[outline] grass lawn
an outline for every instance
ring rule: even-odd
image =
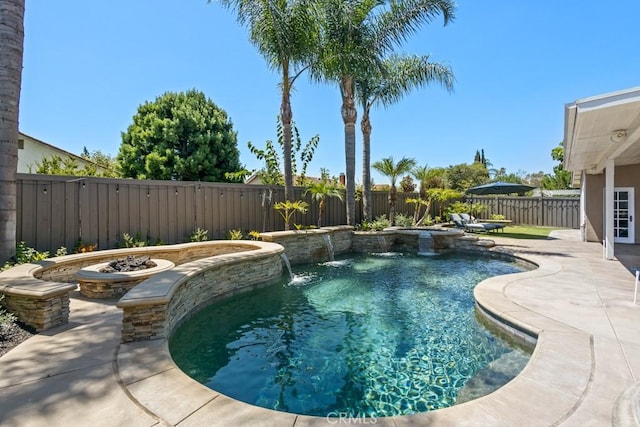
[[[550,232],[560,228],[549,227],[535,226],[517,225],[512,226],[508,226],[504,228],[503,232],[494,233],[498,236],[503,237],[508,237],[520,239],[547,239]]]

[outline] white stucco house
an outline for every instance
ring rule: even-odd
[[[640,243],[640,229],[637,224],[635,211],[636,201],[640,186],[640,86],[615,92],[579,99],[565,106],[564,152],[564,168],[573,172],[574,186],[581,188],[581,227],[583,240],[603,242],[603,252],[606,259],[613,259],[615,244],[631,245]]]
[[[77,163],[80,170],[87,166],[96,166],[98,171],[102,171],[101,167],[88,160],[38,139],[20,132],[18,139],[19,148],[18,153],[18,158],[17,173],[35,173],[36,163],[41,163],[44,158],[51,159],[54,155],[63,159],[68,158],[74,159]]]

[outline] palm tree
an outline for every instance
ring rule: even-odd
[[[318,227],[322,227],[322,219],[324,215],[326,200],[327,197],[336,197],[341,201],[343,200],[342,191],[333,183],[328,182],[324,178],[321,182],[313,183],[308,186],[303,195],[311,194],[313,200],[318,201],[319,212],[317,224]]]
[[[391,185],[390,186],[388,201],[389,201],[389,219],[392,225],[395,225],[395,208],[397,200],[397,194],[396,183],[398,176],[408,172],[414,167],[416,163],[414,159],[404,157],[396,163],[394,162],[393,157],[389,157],[373,163],[372,167],[384,175],[390,178]]]
[[[4,263],[15,254],[16,244],[16,221],[17,187],[16,180],[18,145],[18,122],[23,60],[24,26],[24,20],[25,0],[0,0],[0,106],[0,167],[0,263]]]
[[[249,26],[250,38],[270,67],[279,71],[281,79],[280,85],[282,94],[280,112],[283,134],[283,153],[285,192],[285,200],[293,199],[292,144],[292,125],[291,92],[296,80],[308,66],[318,35],[316,30],[317,22],[310,0],[220,0],[221,4],[236,11],[238,23]]]
[[[370,73],[364,76],[360,76],[356,81],[356,95],[363,110],[361,122],[361,129],[363,136],[362,178],[363,182],[363,215],[365,220],[369,220],[371,216],[370,197],[371,188],[370,177],[370,139],[372,128],[370,120],[370,112],[372,107],[378,104],[387,107],[400,101],[402,97],[414,89],[432,83],[439,83],[449,91],[453,89],[454,76],[450,67],[442,64],[429,62],[429,56],[401,56],[393,55],[383,61],[383,73]]]
[[[406,0],[402,1],[362,0],[327,0],[321,3],[321,12],[320,46],[317,59],[312,66],[312,74],[316,79],[337,82],[340,89],[342,100],[341,112],[345,130],[345,141],[346,209],[348,224],[355,225],[355,125],[357,118],[355,99],[355,83],[357,78],[372,73],[383,73],[382,59],[397,46],[404,42],[408,36],[416,32],[420,24],[429,22],[439,15],[443,15],[445,23],[453,18],[455,6],[452,0]]]

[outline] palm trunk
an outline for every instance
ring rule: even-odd
[[[340,84],[342,99],[342,106],[341,111],[345,129],[345,157],[346,165],[345,169],[346,181],[346,219],[348,225],[355,225],[355,125],[357,118],[357,112],[355,107],[354,94],[354,79],[350,76],[343,76]]]
[[[14,255],[16,247],[16,216],[17,194],[16,173],[17,169],[19,104],[23,61],[24,21],[25,0],[0,0],[0,263],[4,263]]]
[[[292,153],[292,129],[291,125],[292,117],[292,113],[290,99],[290,94],[291,86],[288,71],[288,63],[285,61],[282,65],[283,78],[282,87],[282,97],[280,113],[282,126],[283,138],[283,157],[285,189],[285,200],[293,201],[294,194],[293,189],[293,180],[292,161],[291,157]]]
[[[397,198],[397,191],[395,185],[391,185],[389,193],[389,219],[391,223],[392,226],[396,225],[395,224],[395,209]]]
[[[262,197],[263,222],[262,232],[270,231],[272,230],[267,230],[267,224],[269,221],[270,215],[272,208],[273,202],[272,204],[273,189],[271,188],[263,190]]]
[[[363,150],[362,169],[363,190],[362,194],[363,210],[363,219],[368,222],[371,218],[371,209],[370,200],[371,196],[370,151],[370,137],[372,129],[369,116],[369,109],[367,106],[363,112],[363,116],[361,122],[361,129],[363,137]]]
[[[322,219],[324,214],[325,206],[325,200],[323,199],[321,199],[319,203],[319,209],[318,222],[317,224],[319,228],[322,227]]]

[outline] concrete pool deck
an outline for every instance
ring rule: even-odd
[[[631,387],[640,380],[640,305],[633,305],[634,276],[627,268],[640,266],[640,252],[626,251],[623,262],[603,260],[600,244],[579,242],[575,231],[555,232],[550,240],[519,240],[490,236],[503,250],[538,263],[541,267],[533,272],[499,277],[484,282],[475,293],[482,305],[513,325],[526,327],[540,334],[538,345],[527,367],[517,378],[491,395],[453,407],[419,415],[376,419],[376,425],[402,426],[443,425],[489,425],[493,426],[532,425],[600,426],[614,424],[614,408],[618,407],[615,423],[619,425],[638,425],[638,391]],[[271,426],[336,425],[338,421],[271,411],[237,402],[200,385],[179,371],[169,358],[163,340],[119,345],[122,315],[113,302],[89,301],[77,293],[72,296],[70,323],[36,335],[0,358],[0,426],[61,426],[248,425]],[[351,420],[364,425],[366,420]]]

